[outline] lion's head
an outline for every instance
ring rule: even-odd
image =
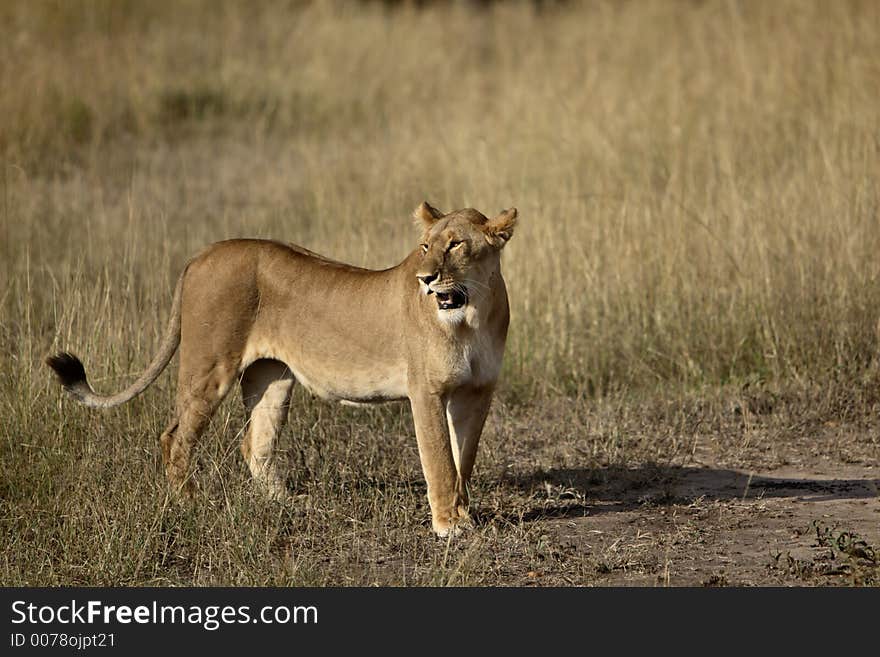
[[[423,256],[416,274],[422,293],[435,296],[440,318],[451,322],[464,316],[464,311],[469,303],[483,295],[489,288],[491,278],[498,269],[501,250],[511,237],[516,223],[517,211],[514,207],[504,211],[492,219],[471,208],[451,212],[446,215],[424,201],[414,212],[415,221],[423,230],[420,248]]]

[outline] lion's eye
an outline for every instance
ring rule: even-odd
[[[423,253],[427,253],[429,247],[428,244],[424,243],[420,245],[420,246],[423,252]]]
[[[457,248],[463,244],[463,242],[461,241],[451,241],[447,249],[449,251],[450,251]]]

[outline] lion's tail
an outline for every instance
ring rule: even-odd
[[[125,403],[137,396],[153,383],[171,360],[180,342],[181,298],[185,269],[178,280],[174,294],[169,322],[158,352],[149,366],[128,388],[116,394],[104,396],[96,393],[88,383],[83,364],[77,356],[67,352],[62,352],[47,357],[45,361],[54,371],[65,391],[86,406],[97,408],[109,408]]]

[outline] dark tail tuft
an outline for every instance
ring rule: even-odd
[[[62,352],[55,355],[49,356],[45,359],[46,364],[53,369],[63,387],[68,389],[78,384],[86,382],[86,376],[83,364],[75,355],[67,352]]]

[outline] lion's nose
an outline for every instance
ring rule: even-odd
[[[430,273],[432,274],[421,275],[417,275],[418,279],[427,286],[437,278],[437,273]]]

